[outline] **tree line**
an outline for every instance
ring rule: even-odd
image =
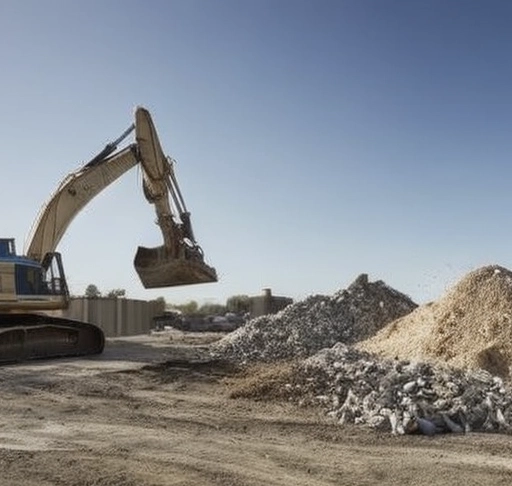
[[[250,311],[250,297],[246,295],[235,295],[228,298],[225,304],[206,303],[199,305],[197,301],[193,300],[183,304],[175,304],[167,303],[165,298],[161,296],[154,300],[162,303],[167,310],[173,310],[178,311],[182,314],[188,316],[196,316],[223,315],[227,313],[233,313],[238,315],[242,315]],[[95,284],[89,284],[85,290],[84,296],[87,298],[99,298],[103,297],[110,298],[126,298],[126,293],[125,289],[113,289],[103,293],[99,289]]]

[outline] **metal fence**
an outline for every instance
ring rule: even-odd
[[[164,309],[162,303],[155,301],[148,301],[118,298],[72,298],[68,309],[61,311],[61,315],[71,319],[88,322],[98,326],[102,329],[107,337],[127,336],[144,334],[148,333],[153,326],[153,321],[154,317],[163,313]]]

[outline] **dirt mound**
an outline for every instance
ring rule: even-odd
[[[267,362],[284,359],[307,357],[324,348],[333,346],[336,342],[353,343],[371,336],[388,323],[411,312],[417,305],[407,296],[391,288],[381,281],[369,282],[367,274],[361,274],[346,290],[341,290],[330,296],[315,295],[287,307],[277,314],[264,316],[254,319],[212,346],[212,351],[223,358],[245,363],[258,361]]]
[[[358,344],[360,349],[380,354],[388,357],[420,361],[429,360],[465,368],[482,368],[495,375],[506,377],[510,376],[510,367],[512,363],[512,272],[500,266],[494,265],[480,268],[468,274],[443,297],[437,301],[420,307],[411,313],[391,323],[368,340]]]
[[[250,398],[255,400],[282,399],[289,399],[289,388],[288,383],[292,380],[295,368],[293,362],[281,362],[277,363],[258,363],[241,370],[238,374],[233,377],[229,377],[224,380],[228,387],[230,398]]]

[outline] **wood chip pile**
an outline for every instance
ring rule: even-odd
[[[368,340],[358,345],[361,349],[387,357],[422,361],[426,360],[471,369],[482,368],[493,374],[505,378],[509,377],[512,360],[512,272],[500,266],[486,266],[469,273],[443,297],[437,301],[420,307],[410,314],[390,324]]]
[[[504,386],[503,380],[483,370],[467,371],[442,367],[431,364],[392,360],[385,360],[340,343],[329,349],[325,349],[300,363],[285,386],[288,396],[300,404],[320,404],[332,418],[341,423],[365,424],[375,428],[390,429],[395,433],[402,434],[411,417],[431,417],[445,414],[467,431],[510,432],[512,421],[512,392]]]
[[[266,362],[284,359],[305,357],[310,356],[322,348],[330,347],[339,342],[351,344],[374,334],[388,323],[411,312],[417,305],[407,296],[391,288],[381,281],[369,282],[367,274],[362,274],[345,290],[338,291],[332,296],[315,295],[287,307],[277,314],[262,316],[252,320],[214,345],[212,349],[213,353],[237,362],[247,363],[257,361]]]

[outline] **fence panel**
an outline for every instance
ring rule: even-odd
[[[104,331],[106,337],[127,336],[144,334],[148,333],[153,326],[153,318],[162,313],[161,305],[154,301],[148,301],[119,298],[95,298],[91,299],[79,297],[81,298],[72,298],[68,309],[62,311],[62,316],[71,319],[88,322],[98,326]]]

